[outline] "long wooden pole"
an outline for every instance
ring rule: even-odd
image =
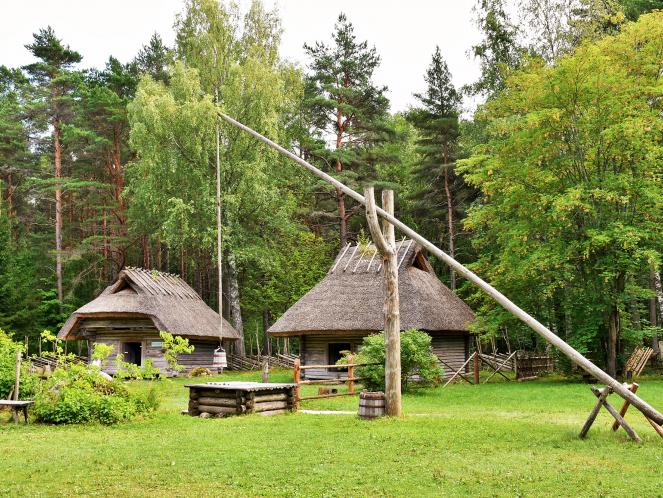
[[[433,255],[437,257],[454,269],[461,275],[479,287],[498,303],[567,356],[570,360],[598,380],[611,387],[613,391],[628,401],[646,416],[658,424],[663,426],[663,414],[624,386],[590,361],[533,317],[527,313],[492,286],[405,224],[382,209],[376,208],[377,214],[391,223],[403,233],[419,243]],[[306,161],[245,125],[222,113],[218,113],[224,120],[251,135],[310,171],[320,178],[336,187],[363,205],[367,204],[363,196],[334,178],[320,170]]]
[[[15,384],[13,394],[13,399],[18,401],[19,397],[20,375],[21,367],[21,363],[22,355],[20,350],[17,350],[16,355],[16,361],[15,380]]]
[[[385,411],[388,416],[400,416],[402,411],[401,404],[401,373],[400,350],[400,324],[398,278],[398,256],[396,250],[394,225],[383,219],[383,228],[381,230],[375,204],[373,187],[366,187],[365,191],[367,220],[372,239],[383,259],[384,273],[383,283],[384,291],[384,331],[385,353]],[[394,196],[392,190],[384,190],[382,194],[382,204],[385,211],[394,214]]]

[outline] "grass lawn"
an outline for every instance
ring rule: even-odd
[[[11,496],[95,495],[102,496],[396,496],[663,496],[663,441],[634,408],[627,417],[644,440],[642,446],[629,442],[623,431],[615,434],[609,430],[610,418],[603,410],[585,442],[576,436],[595,401],[588,385],[554,380],[519,383],[498,383],[478,386],[454,385],[445,389],[425,390],[404,397],[404,419],[363,421],[352,415],[322,415],[298,414],[273,417],[247,416],[205,420],[180,415],[189,393],[183,386],[189,378],[156,383],[162,397],[161,410],[153,417],[118,426],[13,426],[8,413],[0,413],[0,494]],[[663,410],[663,380],[641,379],[639,393],[653,405]],[[306,402],[302,408],[356,410],[356,396]],[[211,380],[259,380],[260,373],[240,374],[230,373]],[[290,381],[286,371],[272,376],[273,381]],[[146,389],[149,383],[133,382],[132,389]],[[611,396],[614,405],[621,405],[619,397]]]

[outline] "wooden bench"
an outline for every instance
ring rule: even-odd
[[[14,423],[18,423],[19,419],[19,415],[22,410],[24,417],[26,425],[28,422],[28,407],[34,403],[34,401],[12,400],[0,400],[0,407],[9,407],[11,410]]]

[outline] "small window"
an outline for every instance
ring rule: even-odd
[[[150,347],[160,348],[163,347],[164,343],[163,341],[151,341],[150,343]]]

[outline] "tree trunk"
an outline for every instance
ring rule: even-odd
[[[395,232],[392,224],[383,219],[382,231],[380,228],[375,205],[373,187],[366,187],[365,192],[367,219],[372,238],[375,244],[383,258],[384,276],[383,280],[384,292],[385,372],[385,411],[388,416],[400,416],[402,412],[401,403],[400,315],[399,308],[398,269],[397,253],[395,247]],[[383,190],[382,195],[382,207],[388,213],[393,215],[394,209],[394,202],[393,191]]]
[[[56,255],[56,280],[58,301],[62,304],[63,298],[62,258],[62,193],[60,181],[62,176],[62,167],[61,162],[62,148],[60,140],[61,136],[61,125],[60,120],[57,116],[53,122],[54,156],[55,178],[56,182],[55,197],[55,233]]]
[[[340,221],[340,247],[345,247],[347,244],[347,216],[345,206],[345,194],[338,188],[336,188],[336,196]],[[343,139],[343,114],[340,108],[337,112],[336,152],[338,152],[343,146],[342,137]],[[338,174],[342,172],[342,162],[337,158],[335,162],[335,170]]]
[[[228,296],[231,322],[234,327],[240,334],[240,338],[237,342],[237,353],[241,356],[245,356],[245,351],[243,327],[238,279],[235,259],[233,253],[228,253]]]
[[[658,304],[658,314],[663,320],[663,289],[661,283],[660,273],[653,271],[650,273],[652,287],[655,292],[655,297],[650,300],[650,321],[652,326],[654,326],[658,323],[657,318],[657,302]],[[653,348],[655,352],[659,352],[658,336],[654,334],[652,342]]]
[[[448,217],[448,226],[449,248],[449,255],[455,259],[455,255],[454,238],[455,240],[454,226],[453,205],[451,192],[449,186],[449,182],[448,167],[445,167],[444,172],[444,184],[447,201]],[[454,269],[450,267],[450,287],[452,291],[456,289],[456,274]]]
[[[613,306],[610,312],[608,328],[607,353],[607,373],[614,378],[616,378],[617,364],[616,357],[617,359],[617,348],[620,326],[620,319],[618,307]]]
[[[269,335],[267,331],[271,323],[271,315],[269,309],[264,309],[263,312],[263,351],[262,351],[264,355],[271,356],[271,343]]]

